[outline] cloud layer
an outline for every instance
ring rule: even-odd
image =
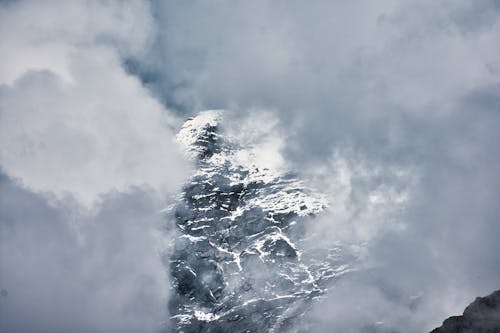
[[[168,276],[160,261],[160,255],[166,246],[165,239],[157,229],[164,223],[162,215],[153,213],[158,204],[147,192],[136,189],[125,193],[106,196],[98,214],[83,217],[62,206],[55,207],[48,204],[46,198],[24,189],[1,173],[0,184],[0,283],[4,294],[0,299],[0,330],[9,332],[156,332],[167,315],[165,305],[168,293]]]
[[[159,211],[168,204],[169,196],[179,189],[188,168],[174,141],[174,132],[179,120],[155,99],[136,77],[129,74],[122,65],[125,57],[139,56],[154,35],[154,24],[148,3],[143,1],[9,1],[0,3],[0,130],[0,289],[0,330],[8,332],[156,332],[168,316],[166,308],[170,280],[160,257],[170,243],[168,234],[160,231],[167,222]]]

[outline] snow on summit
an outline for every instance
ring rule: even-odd
[[[325,208],[328,202],[317,191],[307,188],[295,175],[278,163],[262,165],[261,153],[279,155],[279,151],[271,151],[280,145],[262,132],[244,129],[252,124],[243,123],[239,133],[225,133],[223,112],[219,110],[210,110],[188,119],[182,127],[177,138],[197,164],[197,169],[185,186],[174,213],[176,223],[182,235],[175,245],[175,250],[169,260],[176,293],[169,305],[174,330],[180,332],[247,332],[288,331],[292,325],[308,308],[313,299],[324,292],[329,281],[342,275],[349,270],[348,265],[339,263],[339,249],[329,249],[330,253],[302,253],[301,246],[304,225]]]

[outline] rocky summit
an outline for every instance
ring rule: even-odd
[[[311,190],[290,171],[262,166],[255,152],[255,145],[250,142],[240,142],[237,136],[225,136],[221,111],[205,111],[185,122],[177,137],[195,163],[196,169],[186,185],[173,211],[176,225],[180,235],[168,260],[175,291],[170,301],[171,332],[298,332],[298,324],[313,300],[323,294],[330,282],[350,270],[342,256],[340,247],[307,251],[302,248],[307,223],[314,223],[314,217],[327,206],[326,200],[316,191]]]

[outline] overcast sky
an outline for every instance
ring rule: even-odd
[[[500,288],[500,143],[500,2],[495,0],[267,1],[62,1],[13,1],[0,1],[0,289],[8,293],[0,298],[0,325],[13,331],[65,332],[70,326],[76,332],[153,331],[166,316],[163,305],[168,295],[168,277],[158,255],[173,236],[157,231],[165,221],[158,211],[168,205],[188,175],[189,167],[173,140],[181,120],[204,109],[228,109],[232,117],[250,117],[264,110],[278,121],[284,160],[330,198],[331,208],[310,228],[323,230],[326,244],[337,241],[364,245],[359,271],[336,285],[310,314],[315,331],[363,332],[375,324],[379,331],[423,332],[439,325],[445,317],[458,313],[476,297]]]

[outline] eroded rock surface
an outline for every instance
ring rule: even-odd
[[[245,159],[238,158],[248,147],[237,140],[226,138],[221,128],[221,113],[217,111],[205,111],[185,123],[178,135],[178,139],[197,163],[197,169],[184,189],[174,214],[177,226],[181,235],[169,260],[170,269],[176,292],[169,305],[174,332],[295,332],[294,323],[306,312],[310,301],[323,293],[328,282],[350,270],[349,266],[343,261],[340,248],[325,249],[315,252],[302,252],[301,243],[304,232],[304,225],[323,210],[327,203],[321,195],[309,189],[290,172],[263,168],[251,153],[245,154]]]

